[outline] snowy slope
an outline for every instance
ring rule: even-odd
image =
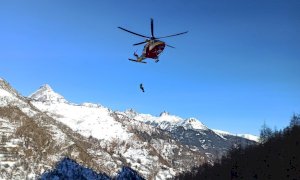
[[[237,136],[242,137],[246,139],[248,139],[252,141],[259,142],[259,137],[254,135],[248,134],[235,134],[228,132],[220,130],[214,129],[213,130],[214,132],[223,137],[225,135]]]
[[[259,137],[254,135],[248,134],[237,134],[237,136],[245,138],[256,142],[259,142]]]
[[[32,116],[36,114],[35,110],[33,110],[31,104],[28,104],[27,99],[19,94],[15,89],[11,87],[9,83],[4,80],[5,79],[0,78],[0,107],[13,106],[15,106],[19,108],[24,112],[25,112],[30,116]]]
[[[4,81],[0,81],[0,107],[6,106],[11,102],[15,101],[19,101],[17,97],[12,93],[4,89],[2,86],[4,86],[4,82],[3,84]]]
[[[44,85],[38,90],[30,96],[31,101],[33,105],[34,105],[44,112],[51,116],[53,116],[59,121],[69,126],[73,130],[87,137],[92,136],[98,139],[102,139],[109,140],[117,138],[117,139],[124,140],[128,139],[131,135],[122,128],[122,124],[116,121],[110,116],[111,110],[105,108],[100,105],[88,103],[84,103],[80,105],[76,104],[69,103],[60,95],[53,91],[49,85]]]

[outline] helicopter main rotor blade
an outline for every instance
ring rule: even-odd
[[[176,48],[174,46],[168,45],[166,43],[166,46],[173,48]]]
[[[188,31],[184,32],[171,35],[160,37],[154,39],[158,39],[170,37],[181,35],[187,33]]]
[[[154,28],[153,19],[151,17],[151,34],[154,39]]]
[[[143,35],[133,32],[121,27],[117,27],[120,29],[133,34],[138,36],[148,38],[152,38],[144,35]]]
[[[146,41],[144,41],[142,42],[133,44],[134,46],[146,43]]]

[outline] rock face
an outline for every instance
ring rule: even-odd
[[[105,174],[110,177],[116,177],[127,171],[123,166],[129,167],[140,174],[143,179],[163,179],[172,178],[179,172],[188,170],[192,167],[208,161],[212,162],[220,153],[224,153],[227,149],[238,141],[232,137],[219,135],[195,119],[184,119],[164,113],[159,117],[137,113],[133,111],[117,112],[98,104],[87,103],[79,104],[70,103],[62,96],[57,93],[48,85],[44,85],[29,97],[23,97],[4,80],[0,78],[0,179],[35,179],[54,168],[56,164],[66,157],[75,161],[81,166],[91,169],[97,174]],[[239,138],[248,143],[255,143],[244,138]]]

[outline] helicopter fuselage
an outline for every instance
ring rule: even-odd
[[[147,58],[158,59],[159,56],[161,52],[163,52],[164,49],[166,45],[165,42],[157,40],[150,40],[145,46],[144,45],[143,56]]]
[[[153,20],[151,17],[151,36],[147,36],[137,33],[134,32],[121,27],[117,27],[120,29],[127,32],[141,37],[145,38],[147,39],[143,41],[138,43],[133,44],[134,46],[138,45],[145,44],[143,51],[141,56],[138,56],[135,52],[134,55],[137,58],[135,59],[130,59],[129,57],[129,60],[136,62],[143,62],[144,64],[143,60],[147,58],[155,59],[155,62],[158,62],[159,60],[158,58],[163,51],[166,45],[167,46],[173,48],[175,48],[173,46],[169,45],[164,42],[159,40],[159,39],[163,38],[167,38],[184,34],[188,32],[188,31],[183,32],[175,34],[159,37],[155,37],[154,34],[154,27]]]

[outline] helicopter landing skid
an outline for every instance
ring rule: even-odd
[[[148,63],[144,61],[139,61],[132,59],[129,58],[130,61],[141,63]]]

